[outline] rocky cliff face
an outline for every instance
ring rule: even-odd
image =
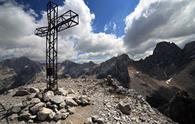
[[[7,86],[4,85],[5,87],[2,86],[1,88],[5,90],[6,89],[8,89],[20,86],[31,82],[37,73],[41,72],[42,68],[42,65],[39,63],[31,60],[25,57],[22,57],[18,58],[8,59],[1,62],[0,63],[1,68],[3,69],[1,74],[5,76],[4,77],[9,77],[9,81],[7,78],[4,79],[2,76],[1,81],[1,85],[6,84]]]
[[[0,78],[0,94],[12,87],[12,85],[14,85],[17,75],[14,70],[7,67],[4,67],[0,66],[0,75],[1,73]]]
[[[184,50],[183,48],[184,58],[187,63],[188,62],[194,59],[195,59],[195,41],[194,41],[192,42],[191,42],[185,45]]]
[[[129,88],[130,78],[128,72],[128,66],[129,64],[132,60],[129,59],[128,55],[124,54],[117,57],[114,57],[102,63],[95,68],[92,73],[95,73],[97,78],[106,78],[108,74],[109,75],[110,75],[114,78],[118,80],[121,84],[123,86],[127,88]]]

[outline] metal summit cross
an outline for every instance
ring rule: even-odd
[[[58,15],[58,5],[49,0],[48,4],[47,5],[47,10],[48,26],[44,27],[37,28],[35,31],[35,35],[37,35],[41,37],[45,37],[46,35],[46,71],[47,85],[47,89],[50,90],[57,91],[58,89],[58,84],[57,79],[58,81],[57,70],[57,64],[58,57],[57,59],[58,49],[58,32],[75,26],[79,24],[79,18],[78,14],[70,10],[59,16]]]

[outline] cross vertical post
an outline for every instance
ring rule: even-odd
[[[47,88],[48,90],[57,91],[58,89],[58,78],[57,74],[58,70],[57,68],[58,62],[58,32],[62,31],[69,28],[73,27],[79,24],[79,15],[71,10],[68,11],[59,16],[58,15],[58,5],[54,3],[51,1],[49,1],[47,5],[47,12],[48,26],[44,27],[37,28],[35,31],[35,35],[42,37],[45,37],[46,35],[46,72],[47,84]]]

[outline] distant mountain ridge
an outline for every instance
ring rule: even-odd
[[[77,63],[67,60],[63,62],[58,65],[59,72],[59,77],[62,78],[69,76],[73,78],[77,78],[83,76],[94,76],[99,79],[105,78],[109,75],[111,75],[113,79],[117,79],[121,86],[127,88],[131,88],[136,90],[146,98],[150,105],[158,109],[163,113],[174,119],[175,121],[179,121],[183,120],[182,111],[187,113],[185,117],[192,120],[192,123],[195,122],[191,117],[191,114],[187,111],[190,111],[189,106],[195,107],[195,100],[191,99],[195,97],[195,41],[189,43],[185,45],[183,49],[179,48],[176,44],[164,41],[157,44],[153,52],[153,54],[143,59],[136,61],[130,59],[128,55],[124,54],[114,57],[110,59],[99,64],[95,64],[94,62],[83,63],[81,64]],[[41,72],[45,68],[40,63],[31,60],[25,57],[9,59],[0,62],[0,94],[9,89],[24,85],[30,81],[35,77],[37,73]],[[178,96],[177,91],[181,91],[185,93],[184,95]],[[184,107],[179,107],[180,109],[178,109],[179,105],[186,106]],[[191,103],[185,103],[185,101],[189,101]],[[185,122],[189,122],[186,119]],[[178,111],[174,110],[177,109]]]
[[[164,41],[157,44],[152,55],[138,61],[135,61],[129,58],[128,55],[124,54],[112,58],[106,61],[99,64],[95,64],[94,62],[90,62],[81,64],[77,63],[67,60],[59,64],[59,77],[64,77],[66,74],[74,78],[77,78],[83,75],[94,75],[98,78],[104,78],[108,75],[110,75],[121,83],[122,86],[129,88],[130,86],[131,77],[129,77],[128,70],[128,66],[134,66],[137,70],[147,74],[154,78],[162,80],[166,80],[172,77],[177,73],[178,73],[194,59],[195,55],[195,41],[187,44],[185,46],[183,49],[179,48],[176,44]],[[13,70],[15,74],[16,82],[18,82],[18,85],[22,85],[33,77],[37,73],[41,71],[44,67],[38,62],[33,61],[25,57],[9,59],[0,62],[0,66],[9,68]]]
[[[112,57],[112,58],[106,61],[99,64],[96,64],[92,62],[80,64],[67,60],[61,63],[60,68],[61,68],[60,75],[68,75],[74,78],[77,78],[83,75],[95,75],[98,79],[105,78],[108,76],[106,75],[110,75],[114,78],[118,80],[121,84],[123,86],[127,88],[129,87],[130,79],[129,75],[128,74],[128,65],[131,61],[127,54],[123,54],[121,55],[116,57]],[[62,77],[64,76],[59,76]]]
[[[60,77],[62,77],[66,75],[68,75],[74,78],[77,78],[81,76],[82,75],[89,75],[89,72],[98,64],[96,64],[91,61],[90,62],[81,64],[73,62],[69,60],[67,60],[63,62],[59,65],[60,71]]]
[[[0,86],[1,92],[2,92],[8,89],[17,87],[23,85],[27,84],[25,83],[31,83],[28,81],[32,81],[34,77],[35,77],[37,73],[41,72],[43,68],[41,64],[38,62],[33,61],[29,59],[26,57],[19,57],[21,58],[17,58],[7,59],[0,62],[0,66],[2,70],[0,71],[3,71],[1,76],[4,77],[8,76],[9,74],[9,80],[6,79],[8,78],[0,78],[0,80],[1,88]]]

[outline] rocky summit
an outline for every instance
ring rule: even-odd
[[[114,79],[109,75],[106,79],[96,79],[93,77],[89,77],[73,79],[72,78],[64,79],[59,80],[59,91],[55,92],[46,90],[44,90],[45,82],[29,84],[29,85],[13,89],[8,91],[7,95],[0,95],[2,109],[1,116],[1,123],[7,123],[7,122],[16,124],[27,123],[44,123],[81,124],[121,124],[119,123],[128,124],[130,123],[135,124],[145,123],[154,124],[164,123],[169,124],[176,124],[172,120],[162,114],[148,104],[142,96],[132,89],[127,89],[122,87],[117,83],[118,81]],[[5,109],[3,113],[3,108]]]

